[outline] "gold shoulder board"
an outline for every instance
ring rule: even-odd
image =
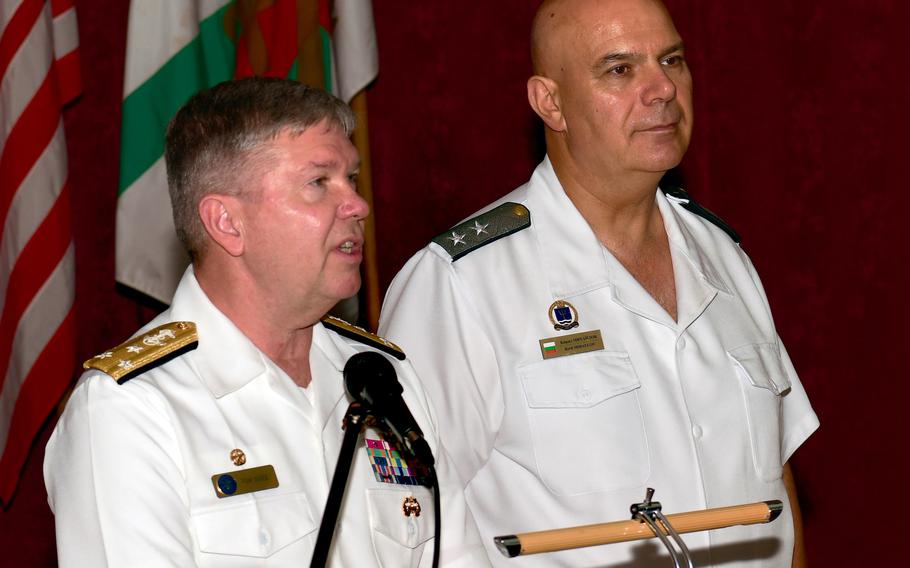
[[[406,358],[405,353],[395,344],[360,327],[351,324],[341,319],[331,316],[327,316],[321,320],[324,326],[342,336],[365,344],[391,355],[397,359],[402,360]]]
[[[182,321],[164,324],[134,338],[108,351],[102,353],[84,362],[83,369],[97,369],[109,375],[122,384],[141,373],[149,370],[187,351],[194,350],[199,343],[195,323]]]

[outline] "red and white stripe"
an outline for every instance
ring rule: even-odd
[[[61,107],[81,92],[77,30],[74,0],[1,0],[0,5],[0,229],[0,423],[0,501],[8,503],[15,490],[19,474],[34,437],[68,386],[74,372],[75,344],[73,305],[75,288],[70,199]]]

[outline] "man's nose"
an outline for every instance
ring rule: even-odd
[[[673,100],[676,96],[677,89],[675,83],[667,73],[663,66],[659,65],[647,73],[645,80],[647,81],[642,93],[643,102],[648,105],[661,102],[667,102]]]
[[[353,190],[346,194],[338,209],[339,217],[344,218],[354,218],[358,220],[366,218],[370,212],[370,207],[366,200],[355,190]]]

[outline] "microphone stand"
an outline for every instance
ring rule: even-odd
[[[353,402],[349,406],[344,419],[344,437],[332,481],[316,542],[310,568],[324,568],[326,564],[351,467],[356,444],[365,424],[365,420],[370,411],[358,402]]]

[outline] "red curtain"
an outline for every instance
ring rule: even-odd
[[[904,28],[910,4],[897,0],[823,2],[667,0],[685,42],[695,81],[697,131],[681,174],[690,192],[736,228],[763,278],[780,330],[823,426],[792,458],[804,513],[809,559],[816,565],[852,565],[871,560],[884,564],[898,557],[892,531],[859,531],[873,504],[889,499],[900,509],[901,465],[903,398],[910,393],[902,363],[908,310],[903,293],[908,287],[899,196],[903,194],[903,161],[910,152]],[[527,32],[537,2],[522,0],[470,3],[442,0],[434,2],[374,2],[380,57],[380,76],[368,95],[381,282],[384,288],[407,258],[438,232],[524,181],[543,154],[541,128],[526,105],[524,82],[530,72]],[[74,199],[77,258],[77,320],[82,358],[121,340],[155,312],[116,290],[113,281],[113,240],[119,135],[119,109],[126,24],[126,3],[78,0],[85,91],[66,116]],[[0,517],[0,541],[14,565],[55,566],[52,522],[40,477],[43,442],[35,446],[17,499]]]

